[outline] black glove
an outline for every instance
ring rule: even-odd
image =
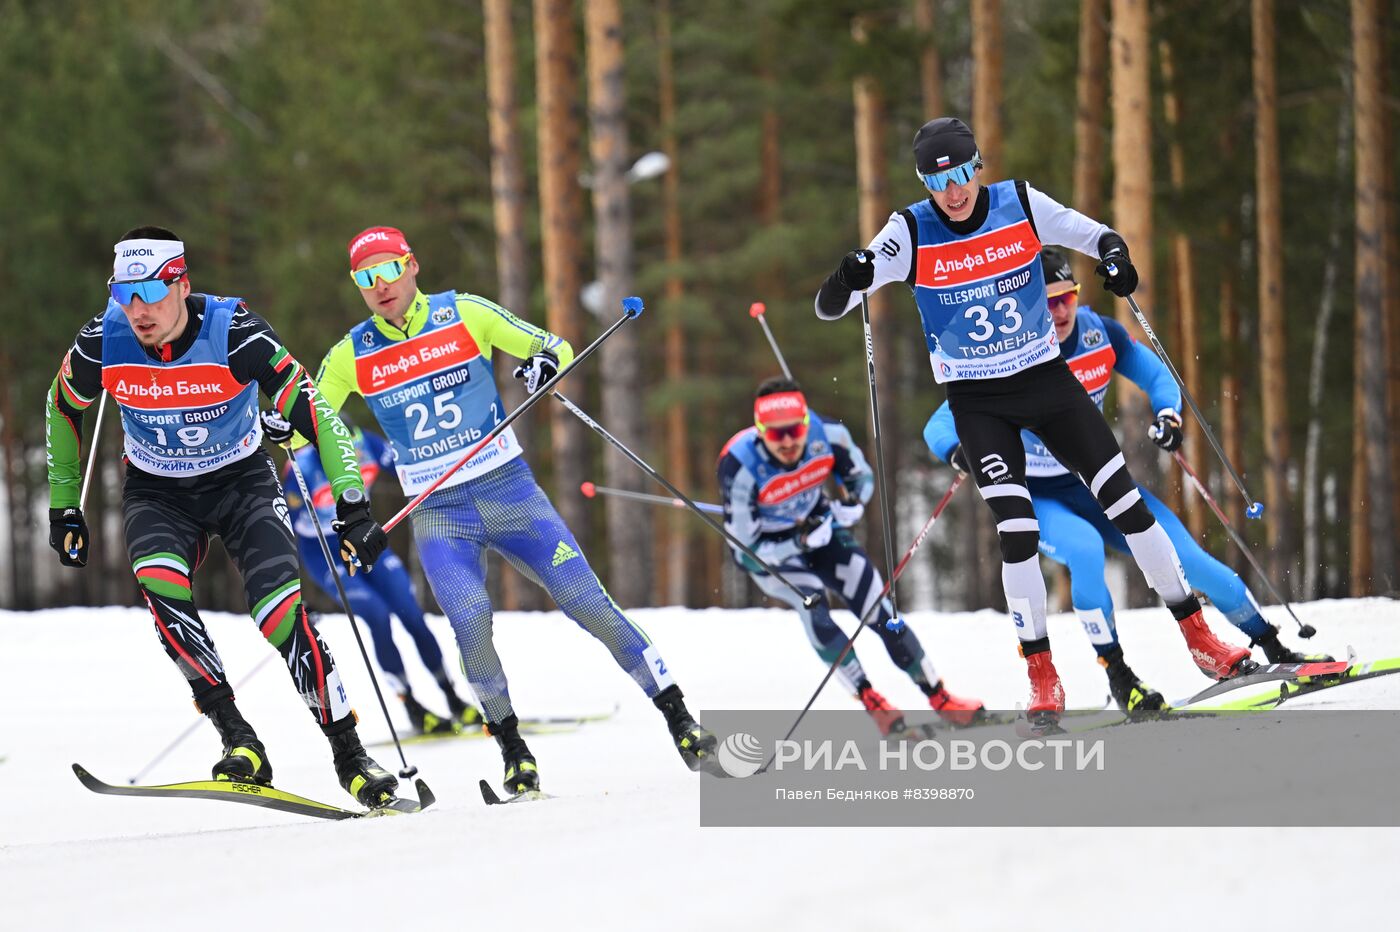
[[[331,526],[340,538],[340,554],[351,576],[361,567],[366,573],[370,572],[374,563],[387,547],[388,542],[386,532],[372,517],[367,496],[358,489],[350,489],[341,496],[336,505],[337,520]]]
[[[536,392],[541,385],[545,384],[557,374],[559,366],[559,361],[556,354],[548,350],[543,350],[531,356],[514,370],[514,377],[523,380],[528,393],[532,394]]]
[[[1104,279],[1104,288],[1118,297],[1126,297],[1134,293],[1139,283],[1138,275],[1125,249],[1113,248],[1103,255],[1101,260],[1095,269],[1095,273]],[[1114,271],[1110,274],[1110,265]]]
[[[970,466],[968,462],[966,453],[962,445],[958,444],[949,456],[948,463],[957,471],[962,474],[966,474],[970,472]]]
[[[1148,430],[1148,434],[1151,440],[1165,451],[1172,452],[1180,448],[1183,440],[1182,421],[1179,415],[1174,411],[1167,409],[1158,413],[1157,417]]]
[[[275,445],[280,446],[286,445],[292,438],[294,431],[293,425],[275,409],[269,409],[259,412],[265,437]]]
[[[867,249],[850,251],[842,260],[834,275],[840,283],[852,291],[863,291],[870,288],[874,280],[874,252]]]
[[[50,529],[49,544],[58,553],[61,565],[73,567],[84,567],[88,561],[89,531],[81,509],[75,507],[50,509]]]

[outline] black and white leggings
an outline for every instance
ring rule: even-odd
[[[1052,454],[1084,481],[1110,520],[1122,532],[1137,563],[1152,589],[1172,608],[1190,604],[1191,598],[1175,549],[1147,507],[1125,464],[1123,453],[1102,414],[1062,358],[998,379],[959,381],[948,384],[948,398],[957,433],[979,491],[996,516],[1003,561],[1003,581],[1008,605],[1025,651],[1046,650],[1046,589],[1038,565],[1039,527],[1025,480],[1025,456],[1020,431],[1027,428],[1040,437]]]

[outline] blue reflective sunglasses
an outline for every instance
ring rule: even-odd
[[[942,192],[951,184],[965,184],[973,178],[977,169],[983,166],[980,155],[965,163],[945,170],[926,174],[915,171],[917,175],[927,188],[933,191]]]
[[[155,303],[166,297],[170,290],[168,282],[158,279],[137,282],[117,282],[109,279],[108,285],[111,296],[118,304],[125,306],[129,305],[135,296],[140,296],[145,303],[150,304]]]

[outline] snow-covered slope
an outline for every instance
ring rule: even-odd
[[[0,615],[0,865],[0,929],[142,929],[209,924],[254,930],[292,928],[696,928],[1197,929],[1259,924],[1265,915],[1291,926],[1346,913],[1348,925],[1379,916],[1400,852],[1397,830],[831,829],[699,829],[697,779],[680,764],[657,713],[597,643],[558,614],[499,615],[495,631],[521,715],[621,709],[616,717],[572,733],[531,738],[547,788],[561,797],[545,804],[487,809],[474,789],[477,778],[500,778],[494,742],[470,739],[408,749],[437,794],[440,804],[422,816],[328,824],[214,802],[103,798],[83,790],[67,767],[77,760],[111,783],[133,775],[195,718],[185,686],[164,655],[144,611],[113,607]],[[799,708],[824,672],[793,616],[783,611],[654,610],[635,613],[666,656],[693,708]],[[1025,698],[1024,668],[1005,617],[984,613],[911,615],[911,622],[953,689],[1006,709]],[[267,743],[280,786],[334,803],[348,800],[335,782],[326,745],[277,663],[270,663],[238,691],[241,707]],[[1400,655],[1400,603],[1366,599],[1297,606],[1320,633],[1308,646],[1341,654],[1352,644],[1363,659]],[[1125,613],[1119,624],[1128,658],[1143,678],[1174,697],[1202,686],[1164,609]],[[1100,702],[1106,684],[1072,616],[1057,616],[1050,626],[1071,706]],[[370,741],[388,736],[344,617],[321,621]],[[210,624],[235,683],[269,650],[245,617],[211,615]],[[217,755],[217,738],[206,725],[148,776],[145,783],[200,778]],[[1339,688],[1300,702],[1347,708],[1400,708],[1400,676]],[[874,682],[894,703],[917,708],[921,695],[867,635],[859,652]],[[401,646],[422,699],[443,706],[404,637]],[[852,701],[830,685],[818,708],[849,708]],[[378,748],[380,762],[398,769],[392,748]],[[446,622],[432,619],[446,647],[452,642]]]

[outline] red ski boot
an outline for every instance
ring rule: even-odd
[[[1204,674],[1216,680],[1224,680],[1258,667],[1250,658],[1250,652],[1247,648],[1230,645],[1219,640],[1206,624],[1199,603],[1195,603],[1194,611],[1177,621],[1195,663]]]
[[[902,712],[893,706],[867,682],[859,688],[858,697],[878,727],[882,736],[887,736],[893,733],[903,732],[906,728]]]
[[[1048,649],[1025,656],[1031,688],[1031,694],[1027,709],[1027,719],[1033,728],[1056,726],[1065,707],[1065,695],[1059,676],[1053,664],[1050,651]]]
[[[968,726],[980,719],[985,706],[980,700],[960,698],[948,692],[941,680],[929,696],[929,703],[943,721],[956,726]]]

